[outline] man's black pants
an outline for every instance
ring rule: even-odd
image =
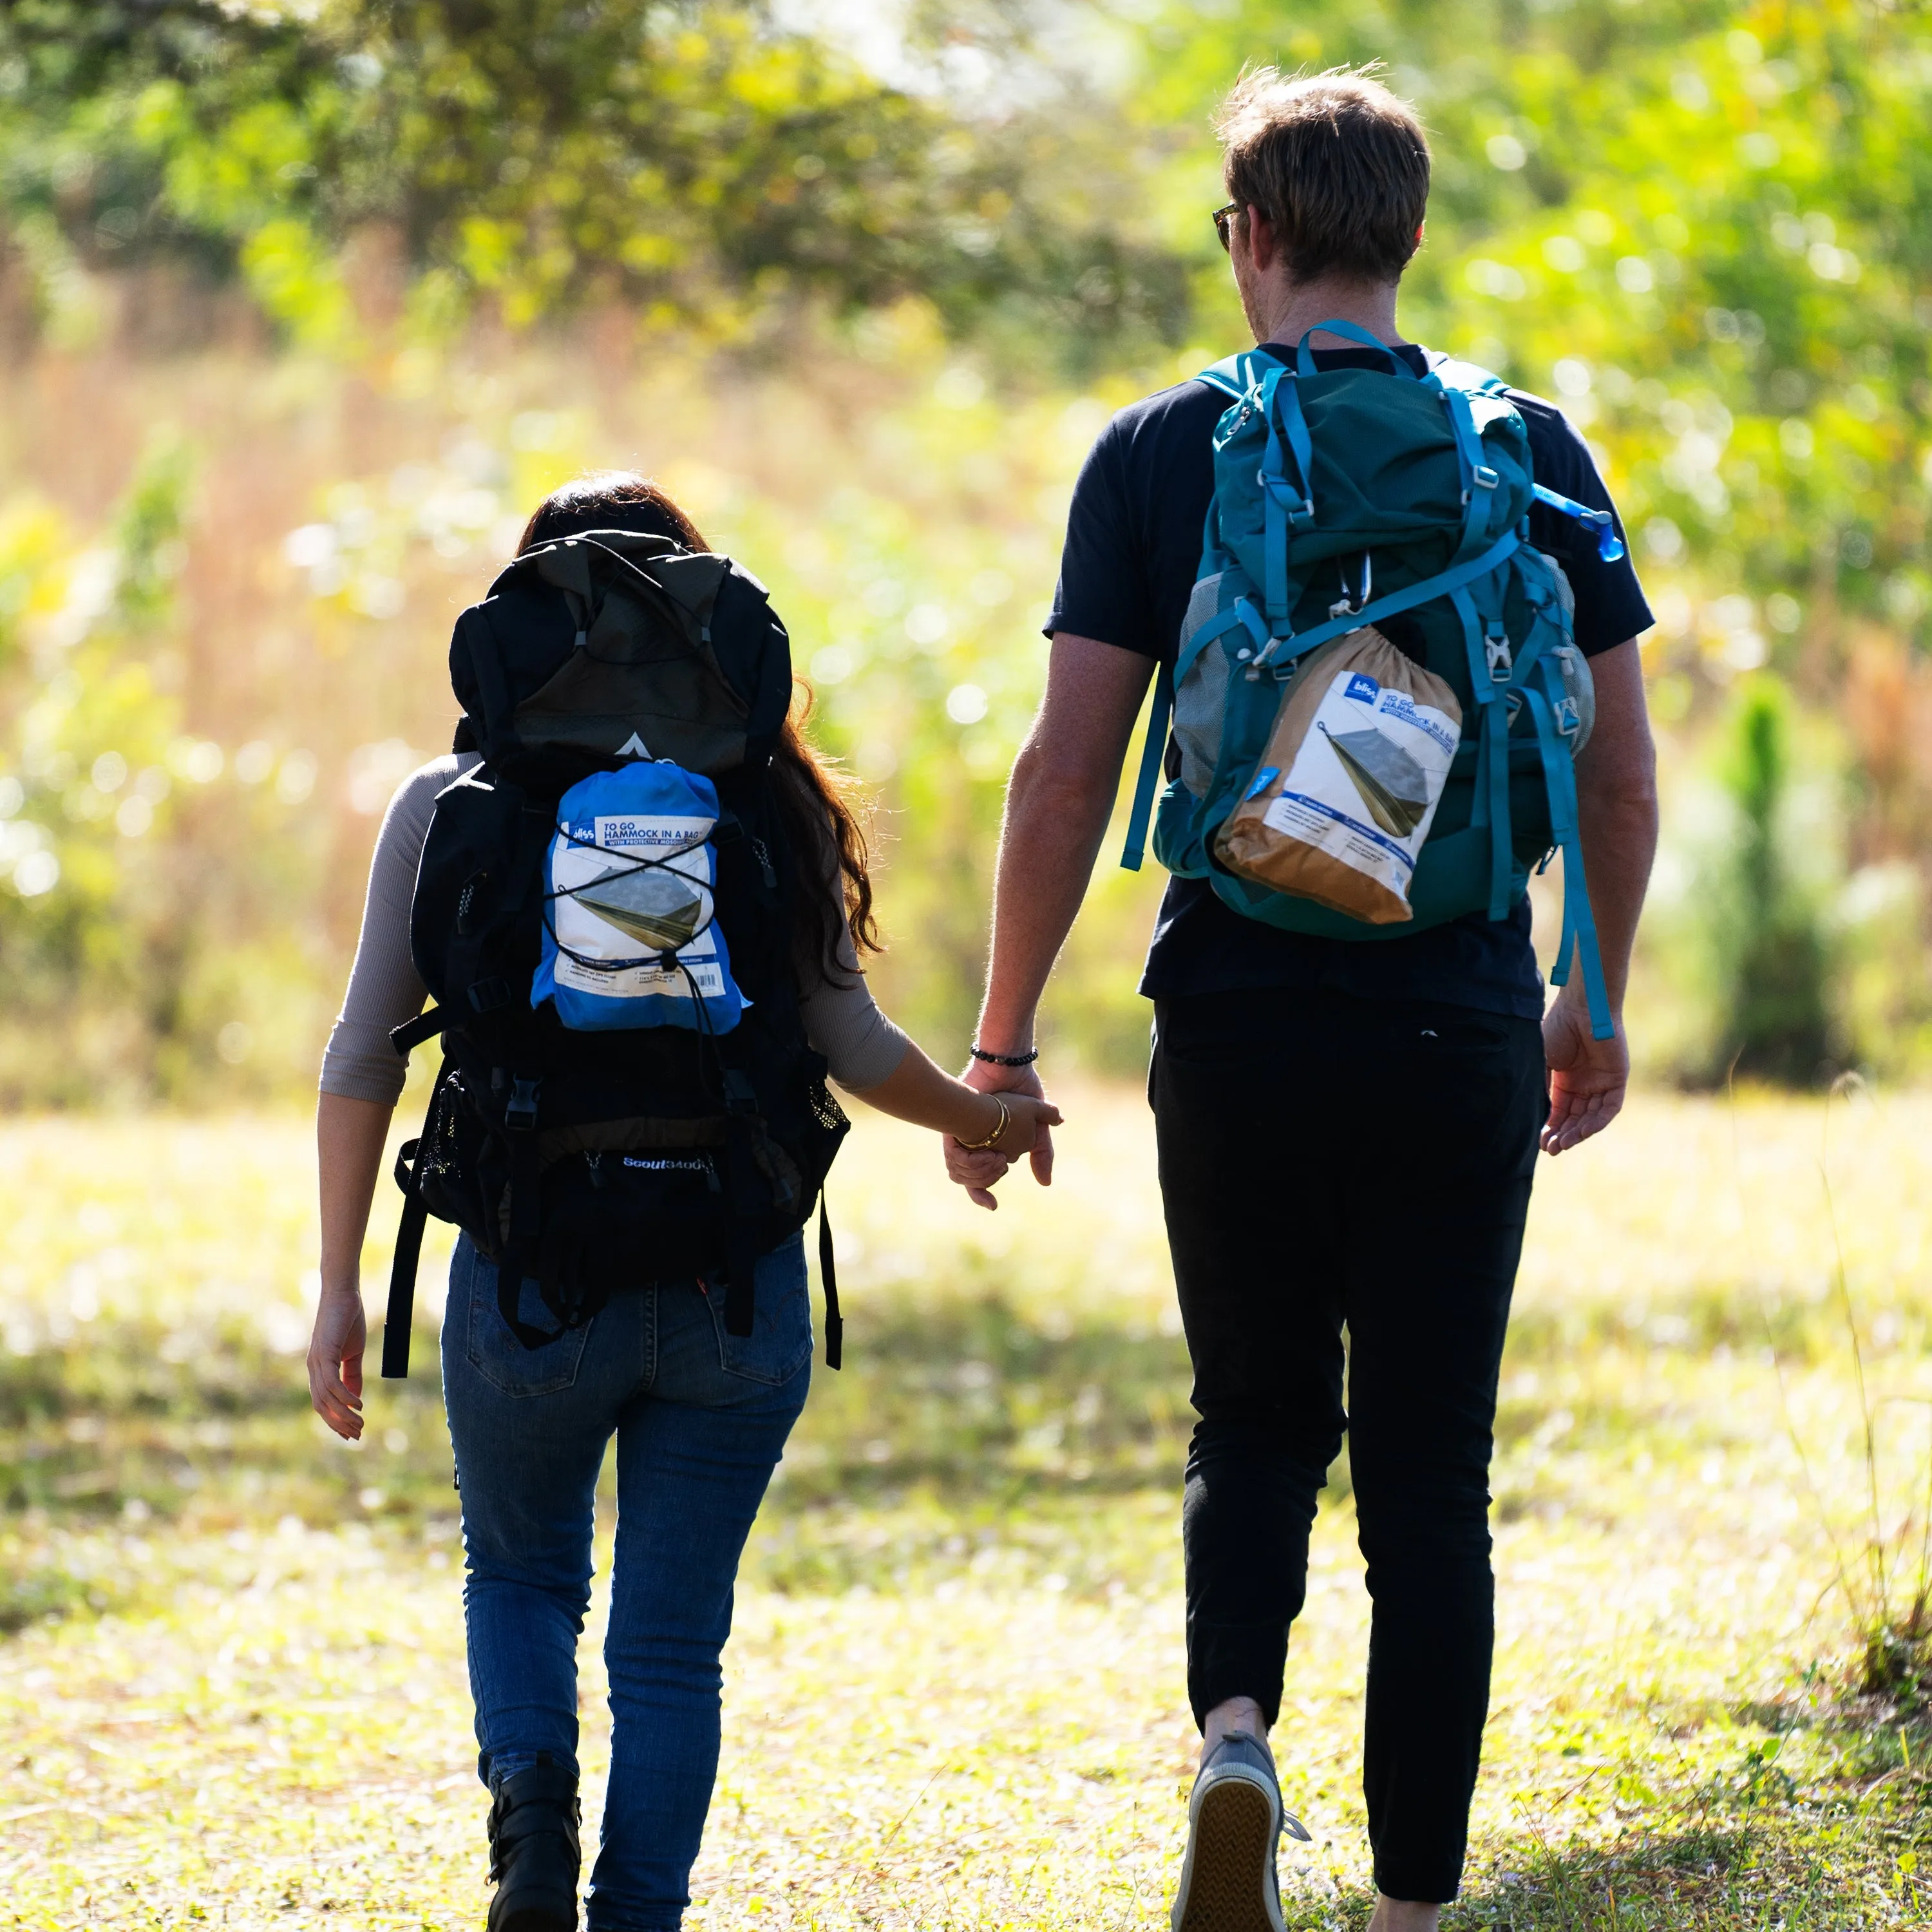
[[[1494,1628],[1487,1480],[1499,1364],[1547,1094],[1538,1024],[1450,1006],[1286,990],[1193,997],[1158,1004],[1150,1083],[1166,1214],[1199,1415],[1188,1457],[1184,1510],[1189,1689],[1197,1721],[1228,1697],[1254,1698],[1272,1725],[1279,1714],[1289,1627],[1302,1608],[1315,1501],[1347,1428],[1359,1536],[1372,1605],[1363,1777],[1378,1889],[1395,1899],[1442,1903],[1456,1894],[1486,1707]],[[1344,1325],[1348,1334],[1347,1411],[1343,1410]]]

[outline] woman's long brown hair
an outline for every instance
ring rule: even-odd
[[[874,908],[866,838],[840,778],[818,755],[802,733],[813,700],[810,685],[795,676],[794,700],[778,736],[771,768],[775,801],[802,872],[794,951],[806,985],[814,977],[842,982],[848,975],[839,963],[841,925],[830,895],[812,886],[814,878],[838,877],[846,927],[859,953],[882,952]],[[519,555],[539,544],[598,528],[633,530],[670,538],[690,551],[706,551],[710,547],[690,518],[655,483],[634,471],[602,471],[581,476],[552,493],[532,513],[518,542]]]

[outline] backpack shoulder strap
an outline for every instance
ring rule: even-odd
[[[1509,386],[1502,377],[1480,365],[1456,358],[1447,357],[1430,366],[1429,375],[1439,386],[1471,395],[1504,396]]]
[[[1244,358],[1238,356],[1228,358],[1198,373],[1193,380],[1208,385],[1232,400],[1238,400],[1246,392],[1240,376],[1240,366]]]
[[[1258,347],[1231,356],[1198,373],[1193,380],[1215,388],[1234,401],[1244,400],[1254,392],[1268,370],[1286,367],[1270,352]]]

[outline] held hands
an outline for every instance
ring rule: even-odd
[[[943,1141],[949,1178],[964,1188],[973,1202],[990,1210],[998,1204],[992,1190],[1014,1162],[1024,1155],[1029,1157],[1036,1180],[1042,1186],[1051,1185],[1054,1154],[1050,1127],[1061,1124],[1061,1114],[1047,1100],[1034,1067],[1003,1067],[974,1059],[959,1076],[965,1084],[981,1093],[998,1094],[1006,1103],[1010,1116],[1008,1130],[992,1148],[982,1150],[965,1148],[951,1135]]]
[[[1542,1150],[1554,1157],[1607,1127],[1623,1106],[1629,1078],[1629,1052],[1619,1016],[1614,1037],[1603,1041],[1593,1038],[1587,1008],[1579,985],[1574,982],[1563,987],[1543,1022],[1546,1059],[1550,1074],[1551,1109],[1540,1137]]]

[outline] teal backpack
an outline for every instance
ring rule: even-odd
[[[1612,518],[1534,484],[1526,428],[1500,378],[1472,364],[1446,361],[1421,376],[1363,329],[1330,321],[1301,338],[1293,368],[1260,349],[1228,358],[1198,377],[1231,398],[1214,435],[1215,491],[1174,666],[1160,672],[1123,865],[1138,870],[1164,756],[1168,780],[1154,820],[1155,855],[1176,876],[1204,879],[1237,913],[1287,930],[1364,942],[1411,934],[1479,910],[1503,920],[1557,848],[1564,854],[1562,936],[1550,980],[1560,986],[1579,957],[1594,1036],[1613,1035],[1579,841],[1573,760],[1594,722],[1593,682],[1573,634],[1571,590],[1560,566],[1528,542],[1527,514],[1534,499],[1595,527],[1605,561],[1624,554]],[[1253,778],[1287,688],[1311,652],[1333,637],[1401,616],[1402,646],[1450,686],[1463,710],[1463,735],[1410,886],[1411,922],[1376,926],[1234,875],[1212,858],[1214,837]],[[1317,372],[1309,339],[1317,332],[1345,336],[1387,354],[1391,372],[1354,367]]]

